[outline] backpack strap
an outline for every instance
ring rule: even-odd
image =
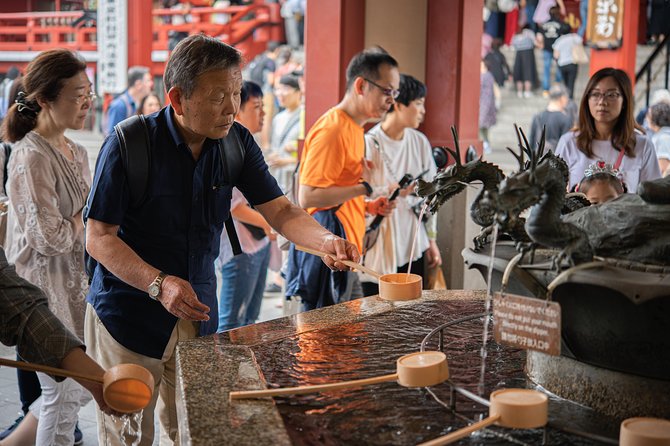
[[[235,124],[234,123],[228,134],[223,138],[219,140],[217,145],[219,152],[223,171],[226,177],[226,182],[232,186],[236,184],[244,164],[245,150],[240,138]],[[234,256],[241,254],[242,250],[231,213],[228,218],[225,222],[226,230]]]
[[[149,169],[151,164],[150,141],[147,126],[143,115],[135,115],[115,125],[114,129],[119,141],[121,157],[123,161],[129,188],[130,200],[130,208],[137,208],[143,203],[146,198],[148,186],[149,174]]]
[[[5,158],[4,159],[4,163],[3,170],[4,168],[3,186],[2,184],[3,188],[6,194],[6,186],[8,179],[8,164],[11,153],[12,148],[10,143],[6,142],[2,143]]]

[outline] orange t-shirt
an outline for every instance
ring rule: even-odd
[[[310,130],[305,140],[302,156],[299,179],[300,184],[321,188],[356,185],[360,182],[362,173],[362,160],[364,156],[364,129],[353,121],[345,112],[337,108],[333,108],[320,117]],[[362,252],[362,242],[365,230],[365,203],[364,196],[360,195],[343,203],[335,214],[343,225],[347,240],[357,245],[358,249]],[[311,214],[324,208],[308,208],[307,211]]]

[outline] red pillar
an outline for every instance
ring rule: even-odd
[[[481,152],[481,142],[478,138],[478,119],[479,109],[482,20],[481,13],[484,0],[428,0],[427,18],[426,63],[426,83],[430,89],[426,101],[426,119],[422,128],[433,145],[445,145],[453,148],[453,141],[450,129],[450,125],[457,125],[463,153],[471,143]]]
[[[422,128],[433,145],[442,145],[454,148],[450,126],[455,125],[458,131],[463,158],[468,145],[473,145],[481,155],[482,146],[478,136],[478,128],[482,23],[483,0],[428,0],[427,16],[426,63],[426,83],[428,87],[426,102],[426,119]],[[462,289],[466,284],[465,272],[461,251],[469,242],[466,235],[469,222],[467,193],[459,194],[447,202],[438,212],[438,243],[443,259],[442,269],[449,289]]]
[[[591,50],[590,75],[602,68],[611,67],[622,69],[628,74],[633,84],[635,80],[636,56],[636,50],[638,33],[640,9],[640,4],[639,0],[624,0],[623,31],[622,47],[611,50]]]
[[[128,0],[127,4],[128,22],[128,66],[140,65],[150,67],[152,66],[151,55],[152,51],[153,33],[152,10],[153,6],[151,0]]]
[[[306,132],[323,113],[340,102],[346,89],[345,72],[350,59],[364,47],[365,2],[358,0],[308,0],[305,27],[305,60],[307,68],[305,75],[305,128]]]

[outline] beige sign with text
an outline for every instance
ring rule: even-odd
[[[495,293],[493,300],[494,337],[496,342],[517,348],[533,350],[552,355],[559,355],[561,348],[561,309],[558,303],[539,299],[507,294]]]
[[[620,47],[622,42],[623,34],[623,24],[624,0],[592,0],[589,2],[586,35],[586,40],[588,45],[595,48],[604,48],[611,49]],[[638,0],[627,0],[630,1],[640,1]]]

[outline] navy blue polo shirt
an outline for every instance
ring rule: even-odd
[[[178,131],[173,116],[173,109],[169,106],[159,112],[146,117],[151,143],[151,161],[146,201],[137,209],[129,207],[129,191],[116,134],[112,133],[105,141],[98,158],[88,204],[87,218],[119,226],[118,236],[146,262],[169,275],[177,276],[190,282],[199,300],[210,307],[209,321],[201,323],[200,335],[215,333],[218,323],[218,318],[214,262],[218,255],[221,232],[229,213],[233,186],[237,187],[252,205],[262,204],[282,195],[281,190],[269,172],[261,151],[246,128],[235,123],[246,152],[243,168],[235,184],[230,184],[223,171],[217,141],[206,139],[200,157],[196,162]],[[94,273],[87,301],[92,304],[106,329],[124,347],[146,356],[161,358],[177,319],[158,302],[151,299],[145,289],[140,290],[126,284],[99,264]]]

